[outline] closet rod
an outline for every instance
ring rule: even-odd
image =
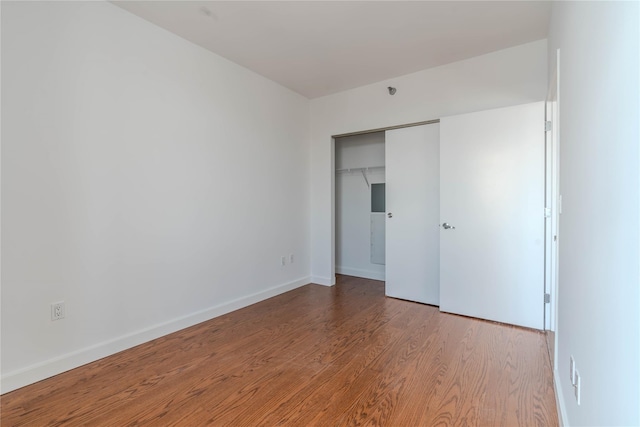
[[[440,119],[433,119],[435,120],[430,120],[419,122],[411,123],[380,128],[368,130],[354,132],[342,134],[334,135],[331,137],[336,138],[341,138],[351,136],[361,135],[391,130],[417,126],[431,124],[440,123]]]

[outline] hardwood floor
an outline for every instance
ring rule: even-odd
[[[555,355],[554,356],[555,348],[555,332],[551,331],[545,331],[545,336],[547,344],[548,352],[550,360],[550,365],[553,372],[554,365],[554,361]]]
[[[384,283],[340,275],[336,287],[309,285],[1,396],[1,426],[88,425],[122,426],[127,425],[335,426],[350,425],[394,426],[558,426],[551,371],[544,333],[439,312],[435,307],[384,297]]]

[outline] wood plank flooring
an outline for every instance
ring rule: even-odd
[[[558,426],[551,371],[544,333],[442,313],[430,306],[384,297],[384,283],[340,275],[336,287],[309,285],[9,393],[2,396],[0,405],[2,426],[88,425],[107,426],[143,425],[226,426],[347,426],[351,425],[396,426]]]

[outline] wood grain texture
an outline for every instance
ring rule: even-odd
[[[227,426],[340,426],[344,425],[399,426],[558,426],[557,414],[545,334],[535,331],[438,312],[435,307],[384,297],[384,283],[339,275],[336,287],[308,285],[1,396],[1,426],[89,425],[108,426],[142,425]]]
[[[555,352],[555,332],[553,331],[545,331],[549,357],[552,370],[553,370],[554,366]]]

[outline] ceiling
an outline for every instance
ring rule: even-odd
[[[529,42],[547,38],[551,3],[544,1],[163,1],[113,1],[116,5],[236,63],[283,85],[310,99],[353,88]]]

